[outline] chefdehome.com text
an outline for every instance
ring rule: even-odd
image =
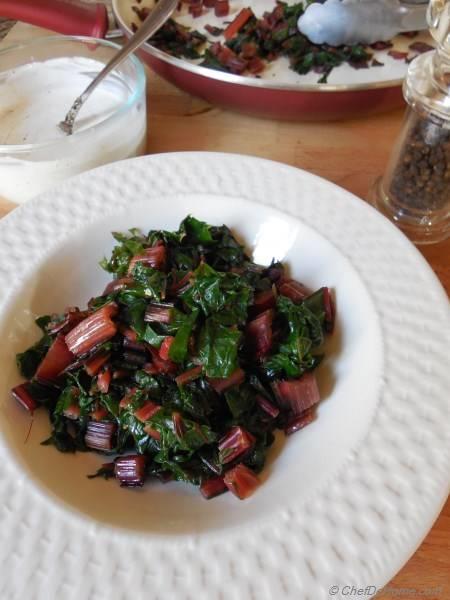
[[[403,588],[386,586],[381,588],[371,585],[364,587],[360,587],[353,585],[332,585],[329,589],[329,593],[330,597],[340,595],[340,597],[377,597],[383,595],[390,598],[413,597],[421,598],[432,597],[444,597],[444,588],[441,586],[430,587],[421,589],[417,588]]]

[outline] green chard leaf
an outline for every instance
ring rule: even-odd
[[[308,307],[305,302],[296,305],[288,298],[280,296],[277,301],[278,313],[284,318],[287,330],[278,348],[278,352],[265,361],[264,366],[272,376],[283,375],[293,378],[300,377],[304,372],[317,366],[317,358],[310,353],[312,349],[318,347],[323,343],[324,337],[322,322]]]
[[[242,335],[240,331],[231,327],[226,327],[215,320],[214,317],[210,317],[205,323],[200,333],[198,349],[199,358],[204,366],[207,377],[220,378],[225,378],[230,376],[238,367],[238,350]]]
[[[130,229],[129,231],[131,235],[128,236],[114,231],[113,235],[114,239],[120,243],[114,248],[110,259],[109,260],[105,258],[100,262],[100,266],[107,271],[115,274],[119,277],[125,276],[127,273],[128,267],[132,257],[143,252],[146,246],[146,238],[136,229]]]
[[[54,412],[54,415],[62,415],[66,409],[67,409],[73,404],[77,402],[78,398],[78,390],[74,385],[69,385],[64,388],[57,401]]]
[[[169,356],[175,363],[182,363],[186,359],[188,352],[188,344],[191,333],[199,314],[199,309],[195,308],[189,315],[185,315],[179,311],[175,311],[175,316],[174,321],[178,324],[178,329],[175,335],[175,338],[169,350]]]
[[[35,319],[36,324],[42,331],[45,335],[47,332],[47,327],[49,323],[53,320],[51,316],[47,315],[43,315]],[[61,319],[63,320],[65,317],[65,315],[62,315]]]
[[[220,313],[220,319],[223,324],[243,324],[247,317],[247,309],[252,297],[252,291],[250,285],[238,275],[230,272],[219,272],[203,262],[196,270],[193,277],[194,282],[181,296],[184,302],[192,308],[196,306],[201,308],[206,317]]]
[[[224,394],[226,401],[233,418],[237,419],[246,413],[252,410],[255,405],[255,391],[248,385],[244,384],[239,387],[235,386],[226,391]]]
[[[146,266],[143,263],[139,262],[133,268],[132,273],[133,279],[141,286],[137,288],[139,293],[148,298],[160,301],[164,298],[165,294],[166,280],[166,275],[162,271]]]
[[[208,261],[215,269],[227,270],[234,266],[238,266],[245,260],[249,260],[242,245],[237,241],[228,227],[224,225],[223,226],[210,228],[211,233],[215,242],[214,251],[211,257],[208,254]]]
[[[207,244],[213,243],[213,239],[210,231],[210,227],[207,223],[198,220],[190,215],[189,214],[182,222],[179,229],[180,233],[184,231],[188,240],[194,243]]]
[[[43,359],[53,341],[51,336],[47,332],[46,327],[51,320],[51,316],[42,316],[35,320],[36,325],[42,330],[44,334],[38,342],[25,351],[16,355],[16,363],[20,373],[25,378],[30,379],[33,377],[39,365]]]
[[[41,338],[41,340],[24,352],[17,354],[16,359],[17,364],[20,374],[27,379],[31,379],[34,375],[38,367],[48,350],[51,344],[51,338],[46,335]]]
[[[101,467],[93,474],[87,475],[88,480],[89,479],[93,479],[99,477],[101,477],[106,480],[110,479],[115,477],[114,468],[114,463],[110,463]]]
[[[119,416],[119,400],[115,398],[110,394],[100,394],[96,397],[101,404],[114,418],[118,420]]]
[[[193,452],[205,445],[216,441],[217,436],[208,425],[196,423],[198,422],[183,417],[183,421],[184,431],[182,437],[178,437],[176,433],[172,417],[172,411],[164,408],[156,413],[149,421],[152,427],[160,433],[161,438],[159,443],[162,451],[169,450],[173,452],[185,451],[186,452]]]
[[[161,387],[157,379],[153,376],[141,370],[135,372],[134,377],[135,382],[137,386],[143,389],[153,398],[159,398],[162,392]]]
[[[160,348],[160,347],[166,336],[158,334],[151,326],[148,322],[142,330],[139,325],[137,330],[136,326],[132,326],[138,334],[138,340],[143,341],[147,343],[156,348]]]
[[[41,445],[54,445],[60,452],[67,452],[86,451],[87,449],[84,442],[84,437],[86,429],[86,420],[76,421],[71,421],[70,426],[72,433],[69,430],[69,423],[59,414],[54,413],[50,415],[52,426],[52,433],[50,437],[42,442]]]

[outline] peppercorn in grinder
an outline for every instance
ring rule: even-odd
[[[450,237],[450,0],[431,0],[428,8],[427,19],[431,34],[436,42],[436,49],[418,57],[410,64],[403,88],[404,97],[409,106],[406,114],[401,133],[392,152],[386,172],[375,184],[371,192],[371,200],[380,211],[397,225],[416,244],[434,243]]]

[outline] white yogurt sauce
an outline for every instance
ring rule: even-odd
[[[0,196],[19,203],[72,175],[108,162],[136,155],[144,151],[146,126],[145,99],[128,111],[116,115],[108,122],[98,126],[125,104],[131,93],[122,79],[113,74],[97,87],[79,113],[72,136],[65,135],[58,127],[74,100],[87,86],[104,65],[100,61],[79,57],[75,58],[58,58],[26,65],[0,74],[0,145],[11,151],[7,155],[0,153]],[[45,143],[52,144],[26,152],[14,152],[13,145]]]

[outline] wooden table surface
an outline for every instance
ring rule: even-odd
[[[394,140],[400,130],[403,109],[380,116],[343,122],[325,123],[288,123],[258,119],[232,113],[209,105],[178,90],[152,73],[148,71],[148,153],[195,150],[200,151],[217,151],[248,154],[283,162],[307,170],[334,182],[364,199],[376,177],[383,172]],[[438,519],[421,545],[409,561],[388,585],[388,590],[377,596],[378,600],[397,598],[408,600],[425,597],[429,600],[450,600],[450,501],[447,501]],[[450,239],[442,244],[418,247],[449,294],[450,290]],[[15,26],[6,38],[6,43],[49,33],[21,24]],[[0,217],[15,207],[0,201]]]

